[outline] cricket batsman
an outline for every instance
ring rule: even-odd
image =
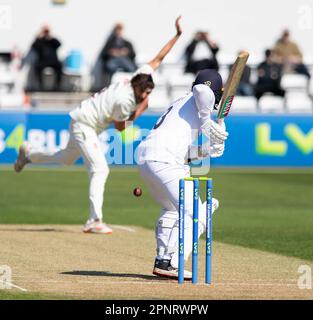
[[[170,108],[161,116],[147,137],[140,144],[138,150],[138,161],[140,173],[150,188],[151,192],[155,199],[162,207],[160,215],[156,225],[156,240],[157,252],[153,272],[156,276],[178,279],[178,232],[179,180],[190,176],[190,167],[188,163],[192,160],[208,157],[219,157],[223,155],[225,142],[228,135],[224,124],[219,124],[211,118],[211,113],[217,106],[222,96],[223,86],[222,78],[218,72],[212,69],[206,69],[199,72],[192,86],[192,91],[174,102]],[[186,181],[185,188],[185,261],[192,251],[192,217],[193,213],[192,182]],[[199,237],[205,231],[206,217],[206,203],[199,200]],[[209,140],[200,146],[192,145],[202,133]],[[219,201],[213,197],[212,208],[213,212],[219,207]],[[185,269],[184,274],[185,279],[191,279],[191,273]]]
[[[25,143],[20,147],[19,154],[14,166],[16,172],[21,172],[25,165],[30,163],[37,164],[55,164],[71,165],[82,155],[89,176],[89,191],[90,215],[83,229],[84,233],[95,233],[108,234],[112,233],[112,229],[103,221],[103,214],[102,210],[104,189],[109,172],[108,166],[98,138],[99,134],[113,122],[117,130],[121,131],[125,129],[125,121],[135,120],[144,112],[148,105],[148,97],[154,87],[152,75],[154,71],[158,68],[165,57],[175,44],[181,35],[182,31],[180,25],[180,16],[175,21],[176,32],[175,36],[171,38],[156,56],[147,64],[138,69],[130,80],[123,80],[117,83],[113,84],[91,97],[81,102],[80,106],[70,112],[71,121],[69,130],[70,132],[70,137],[66,148],[55,153],[37,152],[31,149],[29,144]]]

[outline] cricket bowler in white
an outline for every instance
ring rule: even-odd
[[[177,279],[178,275],[178,231],[179,179],[190,176],[190,168],[188,164],[191,160],[209,157],[217,157],[222,156],[224,149],[224,143],[228,135],[224,126],[211,119],[211,113],[217,106],[221,98],[223,90],[222,78],[216,70],[206,69],[199,72],[193,84],[191,92],[177,100],[172,105],[159,119],[147,137],[141,143],[138,148],[138,162],[140,173],[148,185],[155,200],[161,204],[162,208],[156,227],[157,253],[153,273],[158,276]],[[185,181],[185,261],[192,251],[192,226],[193,202],[192,193],[193,186],[192,182]],[[205,231],[206,217],[206,203],[199,200],[199,237]],[[201,133],[209,140],[200,146],[193,145]],[[217,199],[213,198],[213,212],[217,209],[219,204]],[[184,279],[191,279],[191,272],[184,270]]]
[[[83,231],[86,232],[108,234],[112,233],[112,229],[103,222],[103,214],[102,209],[104,188],[109,173],[109,169],[103,152],[101,149],[98,135],[112,123],[114,123],[117,130],[121,131],[125,129],[125,121],[135,120],[139,115],[143,113],[148,106],[148,96],[154,87],[152,74],[159,66],[164,58],[172,48],[182,33],[180,25],[180,16],[175,21],[176,32],[175,36],[168,41],[155,58],[145,65],[138,69],[130,80],[123,80],[104,89],[90,98],[81,102],[80,106],[70,112],[71,121],[70,126],[70,137],[66,148],[55,153],[49,153],[32,151],[31,146],[25,142],[20,148],[19,154],[14,166],[15,172],[20,172],[26,164],[30,163],[39,164],[50,164],[54,163],[66,165],[71,165],[82,155],[89,176],[89,188],[90,216],[84,227]]]

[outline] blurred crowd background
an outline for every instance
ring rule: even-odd
[[[225,82],[237,54],[244,50],[249,51],[251,55],[238,89],[235,108],[237,112],[313,112],[313,49],[312,38],[313,22],[312,1],[296,6],[278,0],[274,8],[265,8],[266,0],[262,12],[247,6],[247,1],[241,0],[235,5],[223,0],[213,8],[205,1],[197,1],[193,3],[193,11],[188,3],[180,2],[181,11],[172,6],[175,1],[167,6],[166,1],[158,0],[151,1],[151,7],[146,8],[146,3],[140,0],[133,1],[133,6],[127,3],[128,13],[136,22],[137,30],[132,25],[132,20],[126,17],[125,9],[116,10],[97,0],[88,6],[93,6],[93,10],[86,12],[83,6],[78,5],[79,0],[58,1],[44,0],[39,2],[29,1],[29,13],[20,21],[14,18],[20,17],[25,5],[12,0],[0,3],[0,10],[10,21],[0,21],[0,34],[4,40],[0,47],[0,109],[31,108],[70,108],[89,94],[132,74],[136,68],[153,57],[174,31],[174,16],[182,13],[184,34],[179,44],[166,60],[154,77],[156,87],[150,99],[150,110],[158,112],[167,108],[171,102],[189,90],[195,74],[200,70],[206,68],[213,68],[219,71]],[[89,14],[98,10],[103,12],[103,19],[109,16],[110,27],[103,28],[97,12],[94,17]],[[64,12],[75,15],[82,25],[72,24],[72,16],[68,16],[68,23],[64,23]],[[29,25],[37,29],[37,33],[28,35]],[[56,19],[61,13],[63,22],[60,29]],[[155,12],[154,17],[150,22],[144,15],[148,16]],[[68,34],[69,28],[72,32],[71,36],[64,37],[63,32]],[[92,23],[95,27],[96,32],[89,32]],[[200,9],[207,9],[207,21],[204,13]],[[101,47],[95,48],[95,38]],[[238,18],[246,22],[236,22]],[[225,15],[224,10],[231,10]],[[249,17],[251,11],[255,16]],[[276,6],[281,12],[275,11]],[[294,33],[299,36],[299,42]],[[28,44],[24,38],[29,38]]]

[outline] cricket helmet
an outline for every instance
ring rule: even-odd
[[[215,109],[216,109],[221,99],[224,90],[223,85],[223,81],[221,75],[214,69],[204,69],[200,71],[199,71],[193,84],[194,87],[194,85],[203,84],[209,86],[213,92],[215,96]]]

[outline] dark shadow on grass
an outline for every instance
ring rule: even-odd
[[[163,280],[161,281],[172,281],[174,280],[164,278],[156,277],[158,276],[140,274],[124,273],[115,273],[104,271],[84,271],[77,270],[73,271],[61,272],[61,274],[66,275],[70,275],[91,276],[102,276],[109,277],[128,278],[132,278],[157,281]]]
[[[63,230],[51,228],[37,228],[39,229],[31,228],[33,229],[24,228],[12,229],[0,228],[0,231],[6,231],[29,232],[63,232]]]
[[[16,229],[16,231],[27,232],[62,232],[62,230],[58,230],[53,228],[47,228],[29,229],[19,228],[21,229]]]
[[[0,232],[6,232],[4,231],[11,232],[52,232],[69,233],[77,233],[74,231],[61,229],[49,228],[43,228],[37,227],[39,228],[19,228],[15,229],[7,228],[9,229],[4,228],[0,228]]]

